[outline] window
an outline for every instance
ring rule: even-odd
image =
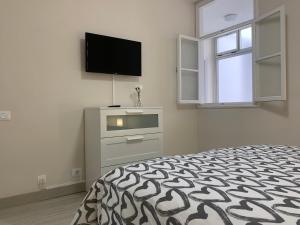
[[[235,32],[230,34],[229,34],[216,38],[216,40],[217,48],[216,46],[217,51],[217,55],[221,55],[226,53],[228,52],[232,52],[238,50],[238,42],[237,44],[238,37],[237,32]]]
[[[240,40],[239,39],[240,43],[240,49],[244,49],[251,48],[252,46],[252,27],[250,27],[240,30],[239,34]]]
[[[217,103],[231,103],[252,102],[253,93],[252,80],[252,26],[236,30],[232,33],[221,36],[215,38],[216,42],[216,49],[217,83]]]
[[[262,101],[286,100],[286,73],[285,50],[285,11],[283,6],[258,18],[254,18],[254,0],[205,0],[197,6],[197,29],[198,37],[191,37],[180,35],[178,41],[178,102],[181,104],[220,105],[247,105]]]
[[[248,53],[239,55],[218,60],[218,102],[221,103],[249,102],[252,102],[252,53]]]

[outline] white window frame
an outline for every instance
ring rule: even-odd
[[[254,32],[254,25],[255,19],[249,20],[233,26],[227,28],[223,30],[202,36],[200,35],[199,24],[199,16],[198,9],[201,7],[214,1],[215,0],[204,0],[202,1],[197,3],[196,6],[196,36],[201,40],[207,39],[210,38],[216,38],[219,36],[223,36],[227,34],[233,33],[236,29],[238,33],[239,36],[239,30],[247,27],[252,26],[252,38],[253,36]],[[203,108],[241,108],[258,107],[258,106],[254,101],[254,97],[252,102],[245,102],[223,103],[218,103],[218,71],[216,70],[217,71],[216,76],[216,83],[214,89],[215,95],[214,93],[216,103],[211,103],[199,104],[198,107]],[[253,14],[254,18],[256,17],[257,9],[257,0],[253,1],[254,6],[254,10]],[[252,45],[251,52],[252,50],[252,55],[254,55],[253,49],[254,43],[253,38],[252,39]],[[236,43],[238,44],[238,50],[239,48],[240,43]],[[253,96],[254,94],[254,87],[252,91],[253,92]],[[215,50],[216,48],[216,43],[215,45]],[[239,38],[237,38],[238,42]],[[245,51],[247,50],[246,48]]]
[[[215,43],[215,63],[216,69],[215,67],[216,73],[216,83],[214,89],[216,93],[215,94],[215,98],[216,103],[213,104],[224,106],[222,107],[229,105],[237,107],[240,106],[247,106],[251,105],[256,106],[254,105],[254,101],[253,97],[251,102],[235,102],[223,103],[219,102],[219,78],[218,61],[224,59],[226,59],[238,56],[249,54],[249,53],[254,54],[253,51],[253,39],[252,42],[252,47],[241,49],[240,46],[240,31],[249,27],[251,27],[253,32],[253,27],[251,22],[250,24],[249,24],[245,26],[241,26],[231,31],[221,34],[217,35],[214,39]],[[217,52],[217,39],[221,37],[223,37],[227,35],[233,34],[234,33],[238,34],[237,35],[236,42],[237,43],[237,47],[235,50],[231,50],[223,52],[219,54]],[[252,86],[252,97],[254,94],[254,90]],[[253,58],[252,60],[252,65],[253,63]]]
[[[204,103],[205,82],[202,81],[207,78],[200,76],[200,71],[205,71],[205,61],[201,63],[199,57],[198,68],[199,73],[198,78],[199,83],[198,86],[198,96],[199,94],[198,100],[183,100],[180,89],[181,82],[180,79],[182,75],[180,65],[180,55],[178,58],[178,65],[177,69],[178,79],[178,104],[195,104],[199,107],[204,108],[221,108],[244,107],[258,107],[257,103],[265,101],[282,101],[286,100],[286,42],[285,38],[286,32],[285,19],[285,10],[284,6],[278,8],[269,13],[268,13],[257,18],[257,7],[256,0],[254,0],[254,19],[225,29],[217,32],[199,37],[199,28],[198,20],[197,18],[196,27],[196,32],[198,37],[191,37],[180,35],[178,39],[178,46],[179,52],[181,47],[181,42],[183,39],[187,39],[191,38],[198,43],[198,52],[201,52],[201,42],[205,39],[211,39],[217,36],[223,35],[231,32],[235,30],[239,30],[248,26],[252,25],[252,34],[253,36],[252,41],[253,69],[253,101],[249,103],[241,102],[243,103]],[[258,40],[255,40],[256,36],[256,25],[265,19],[268,20],[270,16],[279,12],[280,14],[280,53],[275,54],[276,57],[280,54],[280,61],[281,67],[280,76],[281,92],[280,96],[275,96],[261,97],[257,96],[257,89],[259,81],[257,77],[264,75],[256,71],[256,66],[259,65],[259,60],[262,60],[262,58],[257,57],[257,45],[259,45]],[[199,13],[198,15],[198,9],[208,3],[209,3],[215,0],[202,0],[201,2],[196,4],[196,13],[198,19]],[[244,52],[250,49],[243,49]],[[269,55],[270,58],[274,56]],[[216,93],[214,89],[214,96]],[[240,35],[239,31],[237,35]]]

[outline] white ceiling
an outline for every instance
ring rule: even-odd
[[[201,8],[199,21],[201,36],[207,34],[212,33],[237,24],[253,19],[254,11],[254,4],[253,0],[215,0]],[[228,14],[238,14],[236,20],[232,21],[225,21],[224,16]]]

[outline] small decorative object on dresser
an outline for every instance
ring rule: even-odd
[[[143,86],[142,85],[138,85],[135,87],[135,91],[137,92],[137,98],[136,107],[142,107],[141,94]]]
[[[85,153],[86,175],[86,189],[88,191],[94,181],[109,171],[122,165],[138,161],[159,157],[162,155],[163,141],[163,122],[162,107],[126,107],[114,108],[102,107],[100,108],[89,108],[85,109]]]

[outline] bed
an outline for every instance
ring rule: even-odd
[[[111,171],[94,183],[83,201],[74,218],[72,225],[112,225],[119,224],[142,225],[255,225],[269,225],[273,224],[300,225],[300,148],[287,146],[255,145],[236,148],[229,148],[217,149],[197,154],[159,158],[117,168]]]

